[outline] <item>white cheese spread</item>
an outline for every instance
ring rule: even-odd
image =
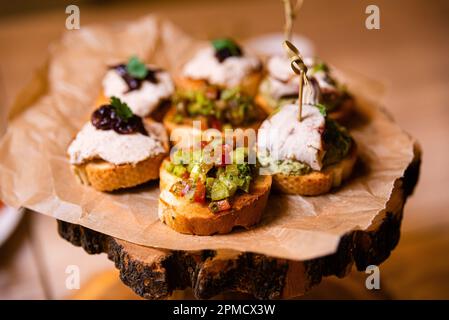
[[[81,164],[89,160],[96,159],[101,159],[117,165],[128,163],[137,163],[151,157],[164,152],[164,149],[160,140],[149,132],[148,136],[139,133],[127,134],[120,134],[112,130],[100,130],[96,128],[89,122],[83,126],[83,127],[69,146],[68,151],[71,164]]]
[[[195,56],[183,66],[182,75],[188,78],[206,80],[210,83],[216,85],[221,85],[227,87],[234,87],[239,85],[245,77],[256,70],[260,67],[260,60],[254,55],[245,54],[239,57],[233,56],[227,58],[220,63],[215,56],[215,49],[211,46],[199,50]]]

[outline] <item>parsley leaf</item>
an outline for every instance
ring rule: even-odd
[[[123,102],[118,98],[114,96],[111,97],[110,105],[113,107],[117,114],[119,118],[126,121],[133,117],[133,113],[132,111],[127,104]]]
[[[313,73],[316,73],[322,71],[326,73],[329,72],[329,67],[324,62],[320,62],[316,64],[313,67]]]
[[[327,107],[325,105],[318,103],[317,102],[316,106],[319,110],[319,111],[325,118],[327,115]]]
[[[148,73],[148,70],[145,64],[142,61],[141,62],[137,56],[132,56],[128,61],[128,62],[126,66],[126,70],[129,75],[137,79],[145,79]]]
[[[226,38],[218,38],[220,39],[215,39],[211,41],[212,45],[217,52],[226,49],[234,56],[236,56],[240,55],[240,49],[238,45],[233,40]]]

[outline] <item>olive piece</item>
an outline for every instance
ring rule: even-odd
[[[110,67],[115,70],[118,74],[124,80],[128,87],[128,92],[139,89],[144,81],[148,81],[152,83],[157,84],[158,80],[156,76],[156,73],[162,71],[161,69],[148,69],[148,71],[147,76],[143,79],[141,79],[135,78],[128,73],[126,64],[120,64]]]

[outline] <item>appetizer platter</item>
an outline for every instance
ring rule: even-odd
[[[362,78],[337,79],[328,65],[315,57],[303,57],[292,42],[284,41],[284,55],[264,56],[252,52],[243,42],[227,37],[204,41],[194,40],[169,22],[150,16],[132,22],[111,26],[84,27],[82,33],[69,33],[54,47],[44,81],[50,83],[48,90],[43,90],[36,101],[14,119],[1,143],[0,174],[1,196],[9,205],[20,206],[57,218],[60,236],[92,253],[106,252],[120,270],[122,280],[144,298],[166,298],[174,290],[191,286],[197,298],[209,298],[223,291],[246,292],[263,299],[293,297],[304,293],[327,275],[345,276],[354,263],[359,270],[385,260],[398,242],[404,204],[419,178],[420,148],[379,106],[376,94]],[[110,44],[100,47],[95,42]]]

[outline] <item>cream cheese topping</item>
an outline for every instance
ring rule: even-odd
[[[245,77],[256,70],[260,67],[260,60],[254,55],[245,54],[239,57],[232,56],[227,58],[220,63],[215,56],[215,49],[211,46],[199,50],[195,56],[188,62],[184,65],[182,72],[183,76],[194,79],[200,79],[207,80],[210,84],[220,85],[228,87],[234,87],[239,85]]]
[[[281,56],[277,55],[270,58],[267,63],[267,67],[268,73],[267,80],[269,83],[268,87],[270,92],[267,92],[275,99],[279,99],[284,96],[295,95],[298,91],[298,77],[291,68],[290,61],[287,56]],[[332,90],[336,90],[335,86],[328,81],[328,75],[323,71],[313,72],[313,66],[316,61],[312,58],[305,58],[304,62],[308,68],[307,75],[309,79],[315,79],[318,85],[316,90],[325,89]],[[305,100],[305,103],[313,104],[313,103]],[[308,97],[303,96],[303,100]]]
[[[260,152],[268,152],[271,158],[278,160],[294,160],[308,164],[314,170],[321,170],[324,153],[323,150],[322,133],[325,126],[325,118],[315,106],[304,104],[302,110],[302,121],[298,122],[298,104],[287,104],[262,123],[258,133],[257,145]]]
[[[89,160],[98,158],[117,165],[128,163],[137,163],[155,155],[165,152],[165,151],[159,138],[149,132],[148,136],[139,133],[129,134],[120,134],[112,130],[100,130],[96,128],[89,122],[83,126],[83,127],[69,146],[68,151],[71,164],[81,164]]]
[[[107,73],[103,80],[103,89],[106,97],[110,97],[115,96],[119,98],[129,106],[133,113],[141,117],[148,116],[159,104],[161,100],[169,98],[174,93],[174,84],[168,72],[162,71],[156,73],[157,84],[149,81],[143,81],[141,87],[135,90],[129,91],[128,86],[121,76],[114,69],[110,69]]]

